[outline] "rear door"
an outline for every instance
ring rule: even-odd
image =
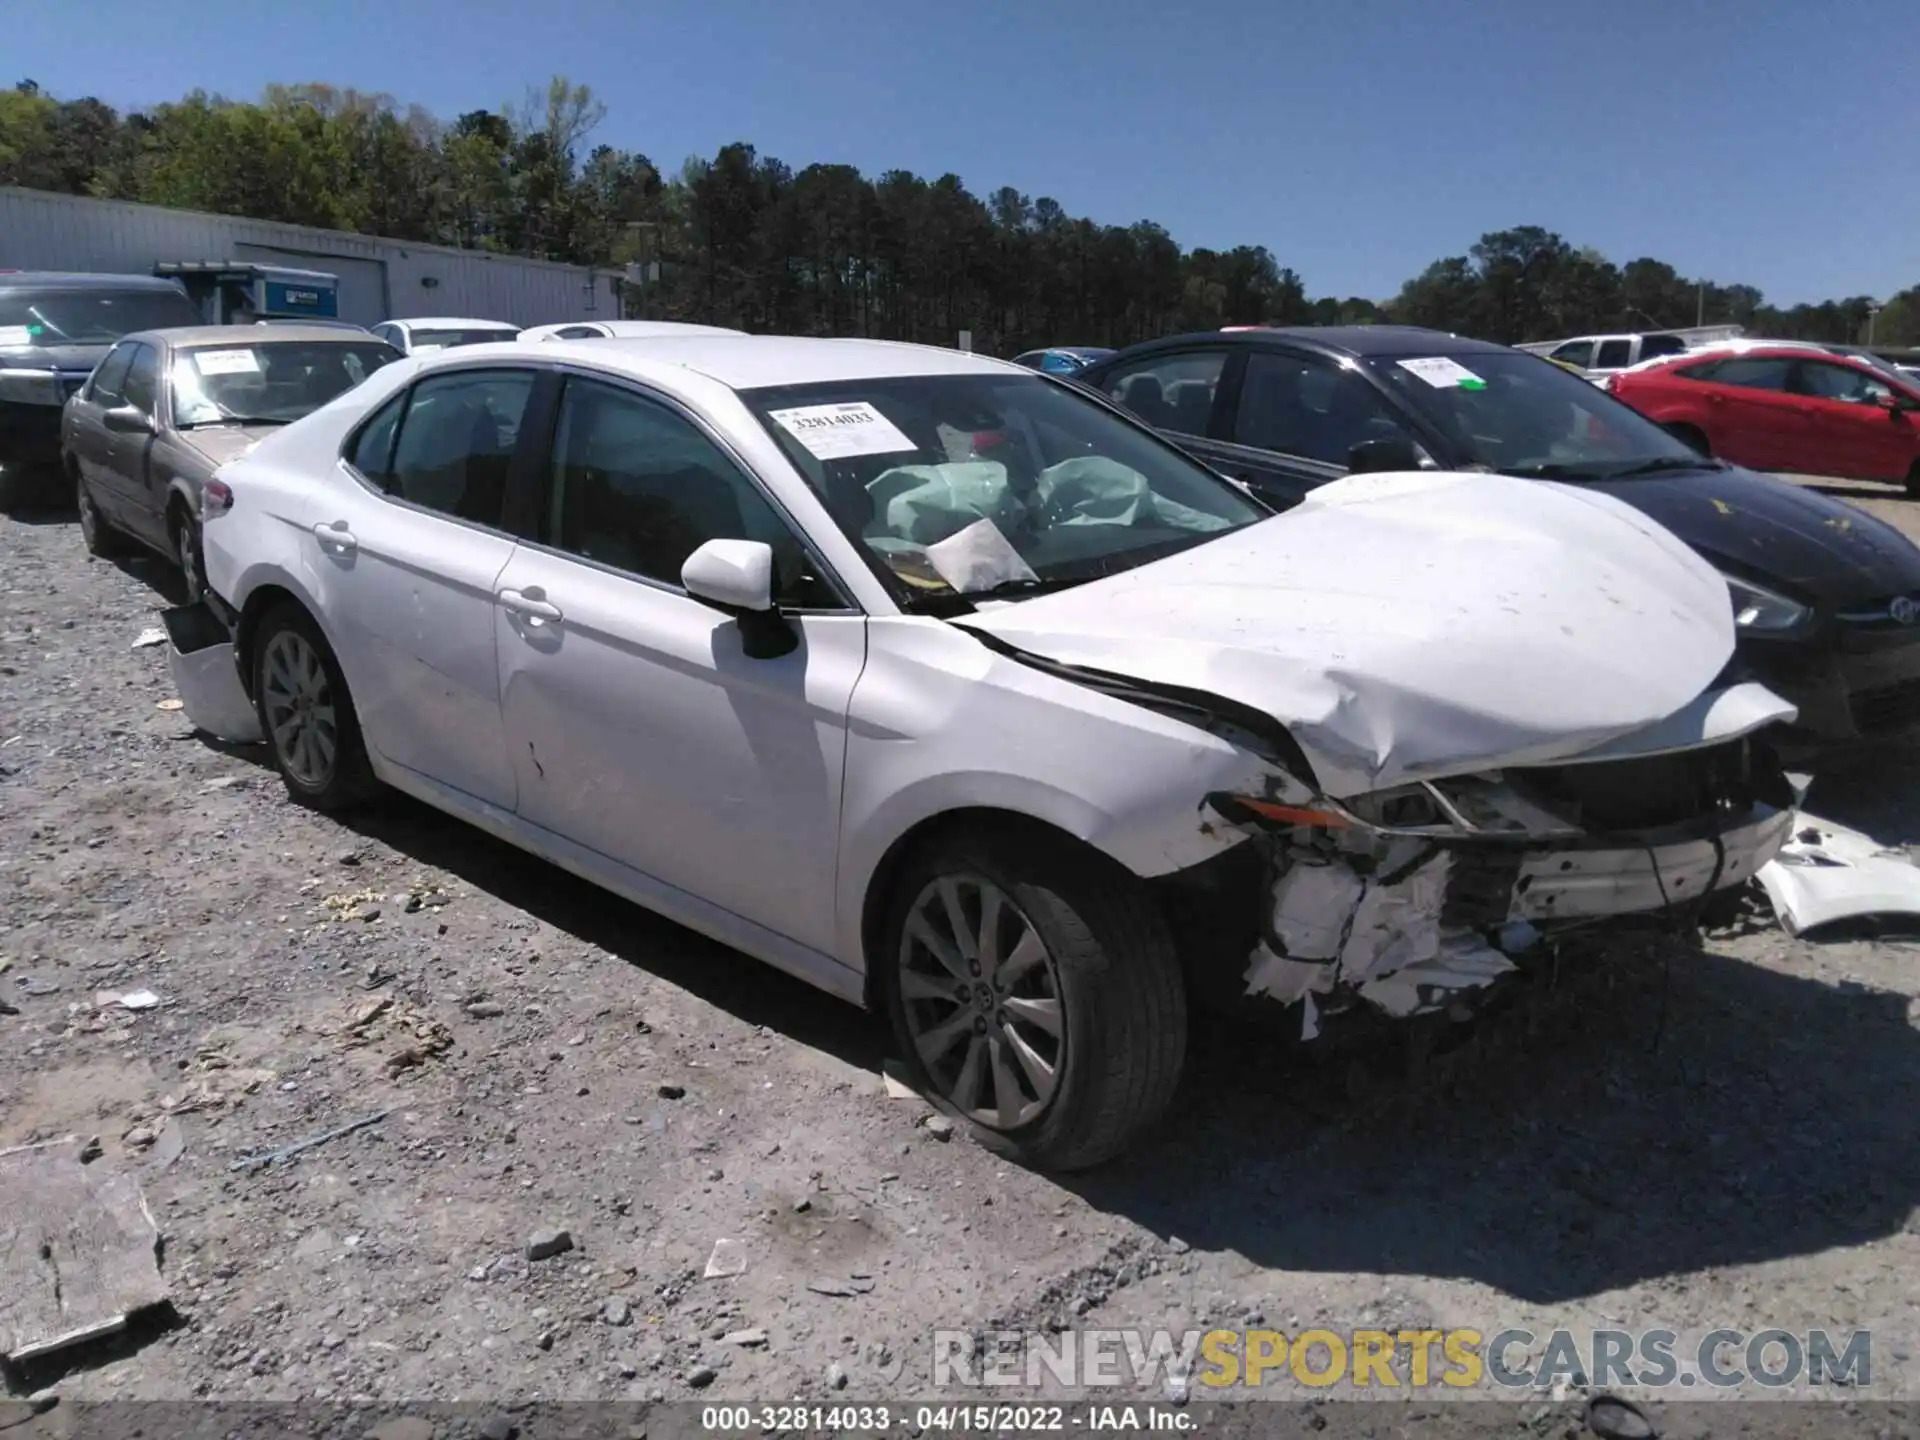
[[[514,459],[538,373],[530,368],[500,366],[434,372],[382,407],[350,440],[341,463],[346,475],[317,493],[306,514],[308,560],[323,611],[347,674],[367,744],[384,759],[508,815],[515,802],[514,774],[503,737],[494,631],[493,586],[517,547],[507,519]]]
[[[1863,366],[1812,359],[1796,361],[1790,387],[1801,398],[1810,418],[1810,436],[1815,452],[1810,473],[1835,474],[1856,478],[1893,481],[1904,480],[1915,457],[1915,433],[1910,412],[1889,410],[1886,403],[1894,393],[1892,385]]]

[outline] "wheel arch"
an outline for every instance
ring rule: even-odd
[[[858,936],[863,966],[863,1000],[868,1009],[878,1009],[886,1000],[881,987],[885,973],[883,935],[896,881],[913,859],[949,837],[964,833],[997,832],[1070,848],[1124,880],[1145,886],[1145,882],[1106,851],[1064,825],[1030,812],[992,804],[959,805],[930,814],[910,825],[889,844],[869,874],[861,893]]]
[[[348,663],[321,609],[297,582],[282,574],[275,573],[248,580],[238,588],[242,595],[234,630],[234,652],[246,662],[239,667],[243,685],[249,697],[253,696],[252,650],[261,620],[277,604],[284,601],[297,605],[317,624],[344,673]],[[353,688],[354,678],[350,673],[347,677],[349,689]]]

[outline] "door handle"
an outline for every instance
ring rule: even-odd
[[[317,540],[324,546],[332,548],[343,554],[350,554],[357,550],[357,539],[347,527],[346,522],[342,520],[326,524],[315,524],[312,528],[312,532]]]
[[[544,591],[537,587],[531,587],[527,590],[503,589],[498,592],[498,598],[503,607],[510,612],[523,617],[533,624],[558,623],[564,618],[562,611],[544,598]]]

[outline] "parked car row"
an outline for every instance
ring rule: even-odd
[[[986,1139],[1035,1164],[1074,1169],[1118,1153],[1163,1111],[1181,1074],[1191,1005],[1283,1005],[1307,1039],[1349,1013],[1464,1014],[1527,966],[1556,927],[1704,904],[1749,880],[1791,832],[1794,752],[1899,731],[1920,716],[1920,551],[1861,511],[1705,455],[1558,363],[1409,327],[1218,331],[1137,345],[1063,373],[931,347],[704,330],[437,340],[460,323],[409,321],[406,344],[334,330],[206,326],[126,336],[68,402],[63,432],[90,547],[132,537],[180,558],[218,654],[172,655],[189,718],[231,741],[265,740],[292,799],[339,811],[396,788],[844,998],[886,1012],[924,1092]]]
[[[1735,599],[1741,668],[1796,705],[1799,717],[1785,738],[1793,752],[1906,735],[1920,722],[1920,550],[1891,526],[1835,498],[1741,468],[1741,463],[1832,472],[1841,461],[1831,448],[1779,466],[1780,456],[1684,442],[1602,390],[1531,354],[1436,332],[1392,326],[1253,330],[1174,337],[1136,346],[1076,376],[1169,434],[1198,457],[1283,509],[1350,471],[1471,468],[1564,484],[1615,497],[1681,538],[1722,573]],[[1910,438],[1913,418],[1905,405],[1849,403],[1849,420]],[[1675,357],[1612,381],[1622,400],[1671,370],[1734,362]],[[1884,395],[1898,381],[1879,382],[1860,361],[1825,355],[1816,363]]]
[[[383,342],[397,356],[480,343],[675,333],[740,333],[671,322],[619,321],[522,327],[487,319],[436,317],[394,320],[369,328],[334,319],[290,318],[282,313],[255,320],[249,299],[229,292],[242,272],[266,274],[262,267],[191,262],[158,265],[154,276],[57,272],[0,271],[0,505],[16,504],[46,492],[45,477],[59,475],[62,450],[61,407],[81,388],[112,347],[131,334],[206,327],[206,305],[217,303],[212,318],[283,330],[291,326]],[[189,295],[188,280],[219,291],[197,302]],[[247,293],[271,294],[272,282],[262,282]],[[134,533],[147,534],[145,525],[122,517]],[[314,275],[315,283],[335,284],[334,277]],[[274,270],[283,279],[308,273]]]

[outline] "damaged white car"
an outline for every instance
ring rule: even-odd
[[[1647,518],[1605,497],[1538,481],[1439,473],[1364,475],[1325,486],[1280,517],[1107,405],[1045,375],[957,352],[864,341],[694,337],[470,347],[397,363],[224,469],[206,489],[205,566],[236,660],[187,706],[198,720],[250,702],[294,798],[331,809],[393,786],[847,999],[886,1009],[928,1095],[1031,1162],[1066,1169],[1113,1156],[1165,1107],[1182,1070],[1190,1000],[1214,990],[1298,1007],[1308,1034],[1331,1008],[1368,1004],[1396,1015],[1458,1004],[1511,969],[1501,934],[1687,904],[1748,879],[1783,842],[1793,797],[1760,732],[1793,711],[1756,685],[1715,686],[1735,641],[1726,582]]]

